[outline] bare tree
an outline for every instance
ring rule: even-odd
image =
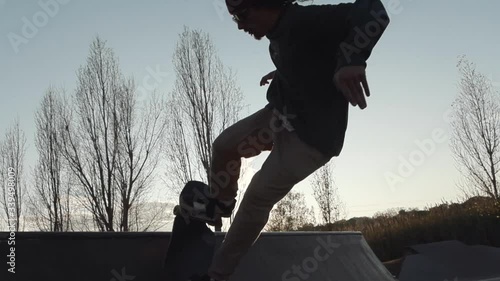
[[[92,43],[86,65],[78,70],[78,85],[73,103],[75,107],[67,108],[63,111],[63,151],[70,167],[77,179],[80,187],[76,195],[80,202],[93,216],[94,221],[100,231],[129,231],[130,227],[129,215],[132,208],[143,200],[151,188],[161,149],[166,125],[162,101],[154,95],[143,111],[139,110],[135,85],[131,79],[124,79],[113,51],[100,38],[96,38]]]
[[[212,144],[216,137],[226,128],[238,120],[241,109],[242,95],[241,90],[237,87],[233,73],[225,68],[216,54],[215,48],[208,34],[198,31],[185,28],[179,39],[175,52],[173,62],[177,76],[170,104],[171,118],[169,141],[170,145],[166,149],[166,154],[169,161],[168,175],[174,185],[177,192],[181,189],[187,180],[199,179],[208,182],[211,160]]]
[[[130,227],[129,231],[156,231],[160,230],[173,221],[173,216],[168,214],[172,213],[173,206],[172,204],[159,202],[141,202],[133,206],[130,211]]]
[[[453,131],[451,142],[451,148],[459,169],[464,177],[465,184],[461,188],[470,195],[482,194],[500,201],[498,178],[500,169],[500,96],[493,89],[490,81],[482,74],[476,70],[476,66],[465,58],[461,56],[457,66],[461,75],[459,86],[460,92],[453,105],[453,113],[451,124]]]
[[[2,186],[1,187],[1,203],[5,212],[9,227],[16,231],[22,229],[20,218],[23,210],[24,194],[25,189],[24,166],[24,158],[26,150],[26,138],[24,132],[20,129],[19,120],[16,119],[14,123],[6,132],[3,140],[0,144],[0,178]]]
[[[275,232],[280,231],[295,231],[308,224],[315,224],[314,213],[314,209],[307,207],[304,194],[297,192],[290,192],[279,202],[276,205],[271,212],[269,220],[266,226],[266,230]]]
[[[177,106],[178,102],[174,101],[170,101],[168,105],[169,116],[173,116],[168,123],[168,130],[167,141],[170,145],[164,151],[166,155],[167,163],[168,176],[167,177],[173,188],[171,189],[174,193],[176,195],[185,184],[189,181],[196,178],[194,174],[197,166],[195,160],[196,158],[192,149],[192,131],[186,120],[183,120],[183,116],[180,108]]]
[[[333,167],[332,162],[329,162],[313,174],[311,186],[312,186],[314,198],[318,204],[323,223],[330,224],[342,218],[345,214],[345,204],[342,202],[338,193],[338,189],[335,184],[332,173]]]
[[[164,135],[166,131],[167,123],[165,117],[165,105],[161,99],[155,94],[152,95],[143,110],[142,115],[139,119],[135,117],[135,111],[138,107],[133,103],[137,100],[133,92],[125,92],[128,94],[127,98],[121,100],[119,109],[122,113],[120,136],[120,143],[121,153],[118,154],[118,166],[116,182],[120,189],[121,207],[120,218],[122,231],[129,231],[130,220],[128,216],[133,204],[137,203],[135,207],[135,217],[143,212],[147,210],[150,215],[143,223],[138,224],[136,219],[134,225],[135,229],[149,230],[152,226],[156,225],[164,214],[164,208],[152,208],[146,205],[144,200],[149,191],[154,179],[154,173],[158,166],[160,158],[160,152],[163,147]]]
[[[61,125],[61,117],[60,113],[63,108],[63,102],[61,97],[55,88],[52,87],[47,90],[35,115],[36,133],[35,145],[38,152],[38,161],[34,170],[34,186],[33,193],[30,197],[30,203],[31,215],[35,218],[34,222],[39,230],[46,231],[67,231],[71,229],[71,199],[70,194],[71,190],[70,177],[65,160],[62,154],[62,144],[61,133],[59,129]]]

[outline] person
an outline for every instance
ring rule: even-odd
[[[207,274],[191,279],[198,281],[228,280],[242,258],[257,239],[267,223],[272,208],[298,183],[341,153],[348,121],[349,103],[362,109],[367,107],[366,99],[370,94],[365,71],[367,60],[389,23],[389,16],[380,0],[358,0],[353,3],[318,5],[301,5],[295,0],[226,0],[227,8],[239,28],[258,40],[267,37],[270,42],[269,51],[276,69],[263,77],[260,82],[261,86],[269,84],[267,95],[268,104],[257,112],[237,122],[222,132],[214,141],[209,185],[211,190],[210,196],[216,203],[205,206],[205,215],[214,221],[231,215],[236,203],[237,187],[242,158],[254,157],[264,151],[270,151],[260,170],[254,175],[245,193],[232,223],[220,247],[217,251]]]

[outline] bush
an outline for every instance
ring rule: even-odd
[[[312,227],[308,226],[307,230],[324,231],[361,231],[375,253],[382,261],[400,258],[406,252],[406,247],[417,244],[436,242],[447,240],[458,240],[467,244],[479,244],[500,247],[500,202],[484,197],[474,197],[461,204],[455,203],[446,203],[422,210],[406,210],[402,209],[397,212],[393,210],[389,213],[382,213],[372,218],[354,218],[347,221],[343,221],[328,225]]]

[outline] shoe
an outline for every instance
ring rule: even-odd
[[[187,202],[181,202],[180,208],[182,208],[182,212],[187,214],[191,217],[203,221],[212,225],[217,224],[221,221],[221,218],[226,217],[231,217],[236,204],[236,200],[234,199],[228,202],[224,202],[214,199],[207,198],[206,200],[193,202],[191,205]],[[179,213],[179,211],[176,212]]]
[[[177,212],[188,216],[194,219],[200,220],[212,225],[216,225],[220,223],[222,217],[230,217],[235,207],[236,203],[235,199],[227,201],[220,201],[215,198],[210,196],[210,187],[205,183],[197,181],[189,181],[181,192],[179,205],[180,207],[180,213],[178,210]]]
[[[231,216],[236,205],[236,199],[232,199],[234,200],[226,201],[221,201],[217,200],[216,205],[216,209],[215,213],[220,215],[222,217],[231,217]]]

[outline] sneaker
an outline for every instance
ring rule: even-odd
[[[183,189],[180,195],[180,208],[182,209],[180,213],[187,215],[192,218],[200,220],[212,225],[220,223],[222,217],[230,217],[236,205],[236,200],[220,201],[207,195],[210,194],[210,190],[209,186],[202,182],[196,181],[189,181]]]
[[[234,199],[227,201],[223,201],[217,200],[216,205],[216,209],[215,213],[220,215],[222,217],[231,217],[231,216],[236,205],[236,199]]]
[[[217,199],[208,199],[204,202],[196,201],[191,205],[187,203],[182,204],[179,206],[183,209],[184,213],[187,213],[191,217],[199,220],[204,221],[212,225],[219,223],[222,217],[229,217],[231,216],[236,204],[236,200],[234,199],[228,202],[216,200]]]

